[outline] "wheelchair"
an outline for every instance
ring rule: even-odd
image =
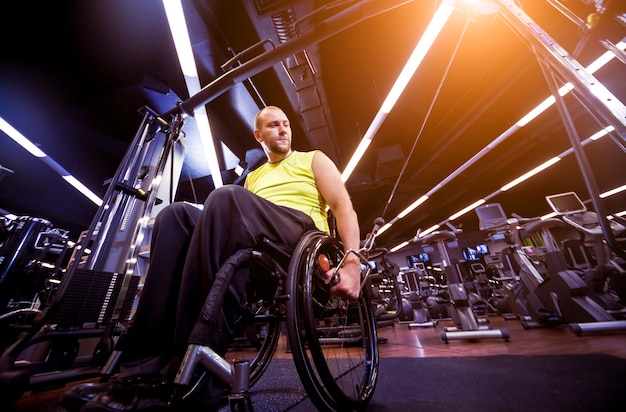
[[[231,257],[217,274],[226,279],[246,264],[251,268],[250,287],[238,321],[239,331],[226,356],[220,357],[207,346],[189,345],[174,382],[176,389],[173,403],[190,395],[194,387],[194,380],[205,371],[217,377],[230,386],[229,402],[232,409],[252,409],[248,391],[261,377],[269,364],[277,347],[282,324],[286,322],[287,338],[298,374],[309,397],[319,411],[363,410],[372,398],[377,381],[379,364],[375,321],[367,277],[369,270],[364,270],[361,296],[355,301],[347,301],[329,294],[330,285],[324,282],[324,273],[331,267],[339,268],[343,264],[344,254],[341,244],[336,238],[320,231],[311,231],[306,233],[290,255],[267,240],[257,249],[240,251]],[[362,250],[355,252],[366,266],[367,262]],[[205,301],[215,304],[216,297],[210,294]],[[261,289],[255,288],[254,284],[262,284]]]

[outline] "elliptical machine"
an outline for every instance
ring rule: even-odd
[[[549,230],[556,227],[565,227],[562,220],[554,218],[542,220],[538,218],[524,218],[516,215],[511,219],[507,218],[500,204],[488,204],[477,207],[476,212],[481,220],[481,227],[501,230],[508,225],[509,244],[513,247],[508,251],[513,257],[519,279],[512,296],[514,310],[520,318],[525,329],[558,325],[565,323],[590,325],[587,330],[626,330],[626,322],[617,320],[597,303],[588,296],[588,287],[577,272],[569,269],[564,257]],[[520,230],[531,236],[536,234],[540,236],[545,246],[545,252],[541,254],[531,247],[524,247],[521,243]]]
[[[450,258],[447,250],[446,243],[458,240],[455,231],[443,230],[445,231],[435,231],[422,237],[419,236],[420,232],[418,232],[413,240],[413,242],[436,246],[441,259],[441,269],[445,274],[447,282],[449,296],[451,303],[449,310],[452,319],[456,326],[445,329],[441,334],[442,340],[447,343],[451,340],[501,338],[508,342],[510,337],[508,331],[504,329],[492,329],[489,325],[485,326],[479,326],[479,321],[472,308],[469,296],[464,286],[457,263],[453,263]]]
[[[583,238],[590,237],[594,255],[588,258],[584,242],[579,241],[575,242],[564,242],[564,253],[570,257],[569,266],[582,266],[585,270],[581,272],[581,277],[589,287],[589,297],[598,304],[608,313],[615,319],[623,319],[626,314],[626,309],[620,304],[619,299],[614,297],[608,290],[608,284],[609,280],[622,278],[626,277],[626,270],[616,261],[615,256],[604,241],[603,234],[597,214],[592,211],[588,211],[585,205],[574,191],[546,196],[546,200],[555,213],[561,217],[563,221],[573,227],[582,234]],[[570,327],[574,333],[579,334],[585,331],[593,331],[602,330],[606,327],[619,327],[615,324],[606,325],[575,323],[571,323]],[[626,233],[626,226],[612,219],[610,223],[610,227],[616,238],[623,237]],[[585,264],[576,264],[574,255],[576,246],[582,256],[586,258]]]
[[[566,322],[557,302],[559,295],[585,294],[584,284],[572,280],[571,285],[576,291],[569,291],[567,285],[561,290],[557,287],[558,280],[552,280],[549,287],[546,282],[550,279],[549,271],[543,262],[548,250],[555,251],[554,244],[549,235],[545,251],[538,248],[523,246],[520,231],[524,231],[528,236],[539,232],[550,235],[549,228],[565,226],[559,219],[549,219],[545,220],[525,218],[516,215],[509,219],[499,203],[480,205],[475,211],[479,219],[481,230],[490,232],[490,236],[503,235],[509,247],[501,251],[502,261],[506,271],[514,280],[507,285],[510,305],[515,317],[520,319],[525,329],[557,326]]]

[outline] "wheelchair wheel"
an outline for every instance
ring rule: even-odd
[[[372,398],[377,380],[379,365],[375,322],[368,288],[364,288],[358,301],[347,301],[330,295],[328,285],[324,284],[323,275],[317,259],[320,254],[326,255],[332,266],[336,266],[343,254],[343,249],[339,241],[323,232],[314,231],[306,233],[294,250],[288,271],[288,287],[291,297],[287,304],[287,323],[288,337],[297,371],[306,390],[317,409],[325,411],[363,410]]]
[[[249,386],[252,387],[257,382],[268,366],[272,358],[277,346],[281,331],[281,323],[284,319],[283,310],[279,307],[275,305],[268,307],[264,301],[260,301],[250,306],[249,317],[241,319],[237,326],[235,337],[226,354],[225,359],[232,361],[248,360],[250,364]]]
[[[249,382],[250,388],[256,383],[267,368],[277,347],[281,331],[281,325],[285,318],[284,292],[284,281],[287,275],[283,268],[264,252],[251,253],[248,265],[250,273],[246,294],[246,303],[242,306],[240,318],[237,322],[234,339],[224,358],[232,362],[246,360],[250,362]]]

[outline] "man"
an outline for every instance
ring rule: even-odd
[[[360,238],[358,220],[348,193],[341,179],[340,173],[335,165],[324,153],[317,151],[305,153],[293,151],[291,147],[292,137],[289,120],[282,110],[274,106],[269,106],[259,112],[255,118],[254,137],[261,145],[268,159],[267,163],[249,174],[245,186],[254,193],[277,204],[296,209],[308,214],[313,218],[318,229],[328,232],[328,226],[326,208],[327,204],[335,217],[339,236],[342,240],[345,250],[351,249],[358,250],[360,246]],[[355,255],[346,259],[349,264],[343,267],[348,277],[332,288],[331,292],[346,298],[358,298],[360,290],[360,262]],[[307,176],[296,181],[287,179],[293,179],[294,175],[282,175],[285,179],[267,178],[270,182],[259,181],[263,178],[281,167],[294,173],[294,169],[301,168]],[[299,196],[303,186],[309,190],[309,197]],[[310,165],[304,159],[311,159]]]
[[[208,346],[220,355],[225,354],[231,338],[240,303],[245,293],[246,273],[237,273],[231,282],[218,318],[194,328],[207,295],[213,284],[214,276],[227,258],[240,249],[255,247],[262,237],[293,248],[305,232],[316,228],[328,232],[327,205],[335,216],[338,233],[346,249],[358,249],[360,244],[358,221],[349,196],[336,165],[321,151],[301,152],[291,150],[292,132],[288,118],[279,107],[269,106],[259,111],[254,121],[254,137],[261,145],[268,159],[267,163],[248,175],[245,186],[227,185],[211,192],[201,210],[185,203],[172,203],[157,216],[153,230],[151,245],[151,261],[139,305],[128,334],[118,345],[125,358],[118,379],[108,384],[82,384],[67,392],[62,398],[62,404],[72,412],[164,410],[167,406],[173,377],[188,344],[196,343]],[[349,255],[339,273],[339,282],[331,287],[331,292],[345,298],[358,298],[360,291],[360,264],[356,255]],[[201,406],[204,411],[217,407],[225,388],[218,382],[211,381],[203,386],[197,398],[183,408],[188,409]],[[332,269],[326,275],[330,282]]]

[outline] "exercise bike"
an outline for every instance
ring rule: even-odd
[[[501,338],[508,342],[510,338],[508,331],[504,329],[493,329],[488,325],[479,325],[479,320],[474,312],[470,302],[470,298],[465,288],[458,264],[451,261],[447,250],[446,243],[456,241],[457,237],[455,231],[449,230],[435,231],[420,238],[419,230],[412,242],[436,246],[441,260],[441,268],[445,274],[447,283],[449,296],[451,304],[448,308],[452,319],[456,326],[455,327],[447,328],[441,334],[442,340],[447,343],[451,340],[470,339],[472,340],[494,338]]]
[[[491,239],[503,239],[508,246],[500,251],[500,260],[503,267],[503,277],[510,308],[514,313],[503,315],[505,319],[520,319],[522,324],[525,329],[563,325],[564,321],[560,313],[556,310],[549,289],[545,288],[539,291],[537,286],[544,282],[547,277],[545,267],[540,265],[539,259],[545,254],[537,248],[523,246],[520,232],[532,219],[525,219],[518,217],[509,219],[499,203],[480,205],[475,210],[478,217],[480,230],[488,232]],[[562,222],[557,219],[551,219],[540,224],[547,229],[550,225],[563,226]],[[547,296],[543,296],[542,292],[547,292]],[[538,219],[533,220],[542,222]]]
[[[403,289],[401,293],[402,309],[400,315],[400,321],[406,323],[409,329],[413,328],[434,327],[438,324],[433,318],[431,312],[435,306],[440,306],[446,303],[446,299],[440,296],[440,289],[436,288],[431,285],[430,276],[423,261],[419,262],[414,262],[412,268],[408,268],[400,273],[403,285]]]
[[[399,267],[387,258],[388,250],[384,248],[377,248],[370,251],[369,259],[377,261],[376,272],[372,271],[369,277],[372,288],[372,300],[374,307],[374,313],[378,327],[391,326],[395,326],[396,321],[401,316],[403,308],[403,300],[402,293],[398,279],[399,273]]]

